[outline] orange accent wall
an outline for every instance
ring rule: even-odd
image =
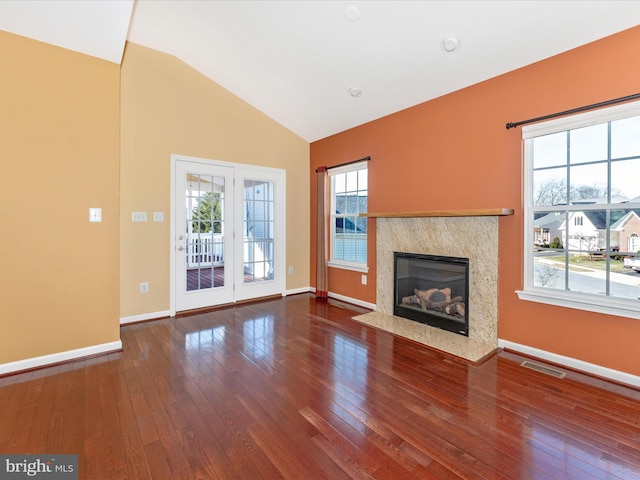
[[[516,209],[514,216],[500,218],[499,273],[499,338],[640,376],[640,364],[637,360],[637,349],[640,344],[640,321],[552,306],[519,300],[515,292],[523,287],[523,230],[521,129],[505,130],[506,122],[517,121],[640,92],[640,62],[634,61],[640,41],[640,26],[612,36],[321,140],[311,144],[311,177],[318,166],[336,164],[369,155],[369,211],[381,212],[490,208],[503,207]],[[369,259],[371,269],[367,286],[360,285],[360,273],[329,269],[329,291],[375,304],[375,220],[370,220]],[[314,286],[316,230],[311,220],[311,282]],[[311,181],[311,219],[315,214],[316,202],[315,181]],[[368,101],[364,95],[359,101]]]
[[[0,156],[2,163],[0,189],[0,364],[115,342],[119,342],[118,280],[119,214],[119,122],[120,66],[116,64],[0,31]],[[102,207],[102,223],[88,223],[90,207]]]

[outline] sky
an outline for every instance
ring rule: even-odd
[[[608,132],[609,124],[605,123],[571,130],[569,137],[566,131],[534,138],[534,168],[555,167],[567,166],[569,161],[569,173],[572,185],[607,185]],[[623,195],[630,199],[640,196],[640,116],[610,122],[611,128],[611,184],[613,193]],[[536,186],[550,178],[566,177],[567,168],[555,168],[537,172],[535,176]],[[538,189],[534,187],[534,192]]]

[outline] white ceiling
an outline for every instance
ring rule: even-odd
[[[0,29],[9,32],[107,60],[116,63],[121,62],[134,2],[133,0],[93,0],[89,1],[65,0],[0,0]]]
[[[0,5],[0,29],[120,63],[126,39],[176,56],[308,141],[314,141],[414,105],[640,24],[640,1],[614,0],[496,1],[334,1],[110,0],[19,0],[1,0]],[[440,41],[449,36],[459,36],[462,48],[452,53],[443,52]],[[360,19],[347,19],[347,9],[357,7]],[[347,91],[351,86],[362,90],[362,96],[353,99]]]

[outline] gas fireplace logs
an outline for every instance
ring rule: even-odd
[[[425,311],[430,310],[448,314],[449,315],[459,315],[464,317],[465,313],[465,305],[461,296],[451,297],[451,288],[438,289],[438,287],[426,290],[422,290],[414,289],[414,295],[403,297],[401,303],[407,305],[414,305],[418,306]]]

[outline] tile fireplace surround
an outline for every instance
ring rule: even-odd
[[[497,322],[498,318],[497,284],[498,276],[498,216],[513,214],[513,210],[497,209],[480,211],[426,212],[413,214],[368,214],[369,217],[377,217],[377,290],[376,311],[354,317],[356,321],[408,338],[425,345],[463,358],[472,362],[478,362],[495,352],[498,346]],[[393,315],[394,261],[393,255],[394,251],[469,258],[469,337],[446,331]]]

